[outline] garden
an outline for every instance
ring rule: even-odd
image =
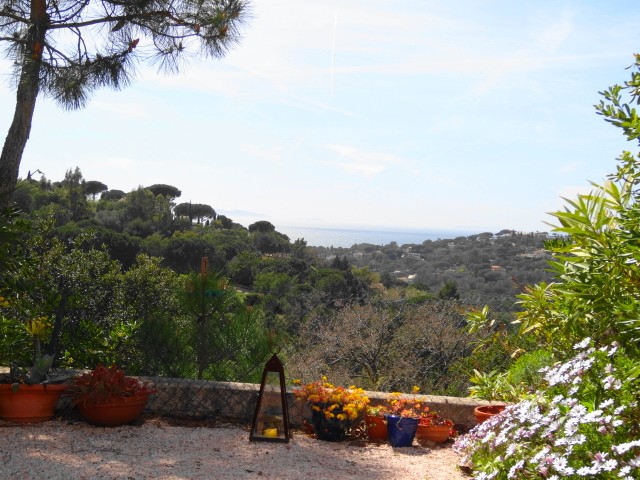
[[[482,367],[490,367],[498,352],[507,352],[510,361],[502,368],[474,370],[470,395],[494,406],[472,429],[460,428],[460,420],[430,406],[418,384],[409,392],[391,392],[375,401],[352,377],[372,385],[394,385],[393,381],[370,368],[374,363],[364,360],[359,368],[335,371],[340,381],[333,380],[330,369],[313,378],[303,378],[290,386],[290,402],[305,411],[291,446],[248,441],[247,430],[229,430],[250,457],[280,461],[293,451],[293,472],[309,474],[305,461],[328,470],[336,468],[355,478],[365,456],[401,458],[420,469],[419,478],[432,478],[425,459],[455,453],[456,470],[445,475],[471,475],[479,479],[597,478],[630,480],[640,478],[640,207],[640,160],[629,152],[622,152],[615,173],[553,214],[559,236],[546,244],[555,281],[528,286],[516,299],[520,308],[514,318],[494,317],[489,309],[465,309],[464,330],[474,343],[473,357],[488,359]],[[15,467],[15,476],[36,475],[35,458],[41,476],[56,460],[76,465],[75,477],[89,475],[76,456],[65,459],[55,445],[86,421],[97,434],[66,452],[91,457],[94,464],[113,463],[99,451],[118,450],[119,436],[153,439],[155,432],[167,434],[187,450],[206,442],[218,464],[241,465],[245,474],[265,476],[260,465],[238,457],[238,448],[224,448],[225,440],[196,424],[185,434],[163,420],[140,416],[154,395],[160,395],[160,383],[137,375],[150,370],[167,379],[186,372],[194,379],[234,379],[257,383],[267,357],[287,342],[276,322],[265,322],[257,305],[248,302],[224,277],[214,273],[203,256],[199,271],[175,277],[151,257],[143,257],[123,273],[104,251],[88,247],[72,249],[53,234],[49,218],[28,223],[15,208],[8,207],[0,218],[0,362],[6,366],[0,386],[0,415],[5,431],[32,441],[28,456],[14,446],[3,447],[4,463],[9,467],[23,457],[29,467]],[[633,105],[640,103],[640,59],[638,55],[629,81],[604,91],[596,111],[632,141],[640,139],[640,120]],[[130,451],[128,459],[117,458],[119,473],[148,452],[151,465],[171,477],[183,462],[196,469],[206,461],[186,454],[183,459],[170,453],[171,440],[163,444]],[[305,333],[340,334],[340,324],[329,327],[310,322]],[[382,477],[386,471],[379,461],[366,467],[367,478]],[[59,402],[65,402],[73,416],[54,418]],[[351,309],[354,318],[366,311],[362,306]],[[410,362],[397,375],[412,371]],[[48,450],[56,451],[60,458],[46,455]],[[294,457],[302,449],[311,456]],[[10,423],[29,424],[20,430]],[[192,471],[189,478],[207,477]],[[268,425],[268,433],[283,427]],[[299,371],[316,374],[314,368]],[[419,356],[429,356],[427,348]]]

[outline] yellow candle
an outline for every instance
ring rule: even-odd
[[[266,437],[271,438],[275,438],[278,436],[278,432],[277,428],[268,428],[263,430],[263,436]]]

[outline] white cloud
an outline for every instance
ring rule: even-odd
[[[283,147],[271,147],[271,148],[249,144],[242,147],[245,152],[254,157],[261,160],[265,160],[274,164],[282,164],[283,154]]]
[[[355,173],[367,176],[372,176],[380,173],[386,169],[391,165],[399,163],[398,158],[392,155],[363,151],[355,147],[344,145],[327,144],[324,148],[337,155],[340,159],[328,162],[337,166],[349,173]]]

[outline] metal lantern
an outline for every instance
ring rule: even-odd
[[[289,442],[290,436],[288,409],[283,365],[275,353],[266,364],[263,373],[251,430],[249,440],[252,441]]]

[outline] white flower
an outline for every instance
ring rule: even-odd
[[[574,349],[579,350],[586,349],[584,348],[588,347],[591,341],[591,337],[587,337],[573,347]]]
[[[600,408],[603,409],[604,409],[614,404],[614,400],[609,398],[601,403]]]
[[[622,455],[628,451],[635,447],[640,447],[640,439],[636,440],[633,440],[633,441],[617,445],[612,446],[612,450],[619,455]]]

